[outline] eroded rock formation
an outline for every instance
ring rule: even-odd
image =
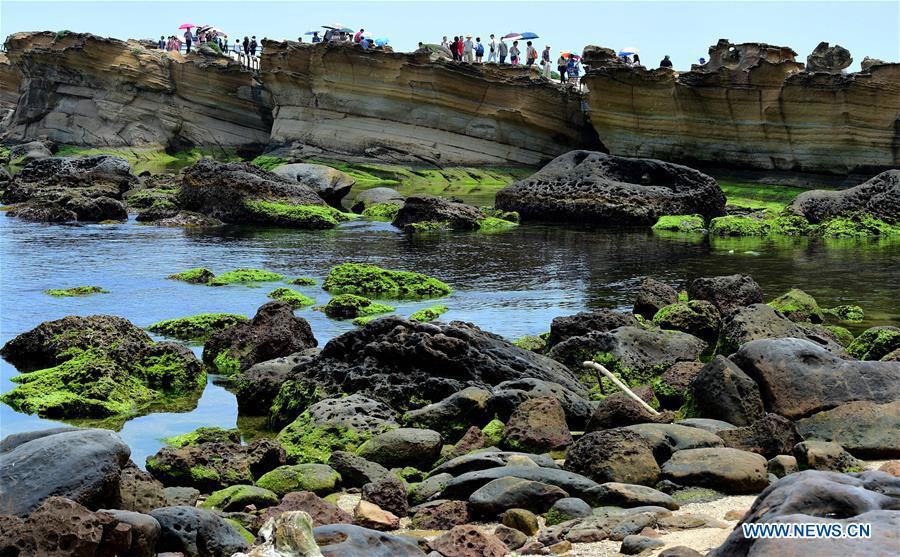
[[[594,65],[584,79],[589,91],[587,102],[590,120],[610,153],[624,156],[657,158],[671,161],[782,170],[838,173],[872,173],[900,165],[900,119],[900,64],[868,65],[866,71],[850,74],[805,71],[792,49],[756,43],[734,44],[724,40],[710,48],[709,63],[680,74],[664,68],[651,70],[614,63]]]

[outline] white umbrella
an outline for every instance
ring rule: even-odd
[[[634,47],[627,47],[620,50],[618,54],[620,56],[624,56],[638,54],[640,53],[639,49],[638,49]]]

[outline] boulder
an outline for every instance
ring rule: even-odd
[[[898,543],[897,495],[900,491],[900,479],[875,471],[854,475],[817,471],[802,471],[779,480],[757,498],[743,519],[743,523],[801,523],[814,522],[846,525],[851,522],[871,524],[871,537],[863,541],[856,539],[779,539],[745,538],[740,528],[735,529],[721,546],[709,553],[713,557],[745,557],[752,556],[771,557],[794,554],[817,555],[892,555]]]
[[[361,213],[367,208],[381,204],[389,204],[398,206],[402,206],[405,201],[405,197],[394,189],[385,187],[376,187],[359,192],[355,198],[351,210],[357,213]]]
[[[51,149],[53,143],[42,141],[33,141],[11,146],[9,149],[9,161],[4,161],[4,164],[17,160],[17,164],[26,165],[31,161],[45,159],[53,156]]]
[[[651,447],[640,433],[623,428],[588,433],[577,440],[568,450],[564,469],[586,476],[599,483],[612,482],[652,485],[656,483],[659,473],[659,468],[653,454]],[[571,496],[579,496],[571,492]]]
[[[573,374],[558,362],[515,346],[496,335],[482,331],[473,325],[456,321],[447,324],[439,322],[425,323],[390,316],[372,321],[365,326],[336,337],[328,342],[317,357],[301,362],[293,369],[289,382],[305,385],[312,391],[317,387],[324,392],[346,392],[361,393],[383,401],[396,409],[409,410],[411,398],[436,403],[470,385],[485,388],[513,379],[534,378],[557,383],[580,395],[584,395],[584,389]]]
[[[754,304],[747,307],[738,308],[723,320],[717,351],[722,354],[731,354],[748,342],[759,339],[773,339],[790,337],[804,339],[818,344],[837,356],[844,356],[846,353],[834,333],[825,328],[793,322],[767,304]]]
[[[314,358],[319,352],[319,348],[311,348],[286,356],[262,362],[243,372],[237,374],[232,377],[232,387],[235,392],[238,405],[238,411],[240,415],[267,415],[281,387],[290,376],[291,372],[301,361]],[[270,424],[275,429],[282,427],[288,423],[299,414],[301,410],[296,410],[289,416],[281,417]]]
[[[319,525],[345,523],[351,523],[352,517],[346,512],[334,504],[326,501],[310,491],[299,491],[286,494],[277,506],[271,506],[265,509],[261,516],[264,521],[278,516],[285,512],[294,511],[302,511],[311,517],[314,525]]]
[[[520,508],[513,508],[503,512],[500,521],[503,525],[520,531],[528,536],[534,536],[539,530],[539,523],[536,515],[528,510]]]
[[[810,341],[793,338],[752,340],[731,357],[734,363],[759,385],[764,405],[769,412],[773,412],[794,420],[855,400],[867,400],[878,403],[886,403],[900,398],[900,376],[897,363],[843,360]]]
[[[230,557],[234,553],[248,549],[249,545],[236,529],[211,511],[193,507],[177,506],[173,507],[164,507],[151,511],[149,515],[157,520],[161,528],[156,550],[161,553],[166,552],[180,552],[186,557]]]
[[[861,70],[864,72],[868,72],[874,66],[888,64],[883,60],[866,56],[861,62]]]
[[[290,355],[305,349],[315,347],[318,343],[314,337],[310,325],[305,319],[294,316],[292,307],[287,302],[273,301],[260,306],[255,316],[250,320],[214,333],[204,345],[203,354],[203,361],[218,372],[228,375],[247,370],[255,364]]]
[[[654,392],[662,407],[674,409],[679,408],[686,402],[686,398],[690,391],[690,385],[705,364],[699,361],[680,361],[673,364],[664,372],[655,388]]]
[[[428,542],[429,547],[445,557],[503,557],[507,552],[507,548],[497,537],[474,525],[461,525],[453,527],[450,531],[435,539]]]
[[[415,194],[406,198],[404,203],[392,221],[393,225],[401,229],[412,230],[416,228],[412,225],[439,223],[447,228],[459,230],[474,230],[480,228],[480,223],[486,216],[479,208],[459,202],[452,201],[426,194]]]
[[[723,316],[728,315],[733,309],[763,302],[762,292],[760,287],[751,276],[739,274],[734,275],[698,278],[693,280],[688,287],[688,295],[690,300],[705,300],[711,302]]]
[[[677,511],[679,504],[669,495],[647,486],[614,482],[606,482],[601,485],[597,493],[597,500],[598,504],[626,507],[654,506]]]
[[[38,199],[65,204],[66,200],[77,198],[106,198],[114,200],[121,200],[124,193],[138,184],[138,178],[132,174],[128,163],[125,159],[108,155],[96,155],[83,157],[52,157],[33,160],[24,166],[7,186],[0,198],[4,204],[16,203]]]
[[[767,471],[767,462],[765,458],[757,454],[730,448],[715,447],[683,450],[674,453],[670,459],[664,463],[661,470],[663,477],[677,484],[710,488],[730,494],[744,494],[761,492],[768,484]]]
[[[369,483],[365,484],[362,489],[362,500],[370,502],[389,512],[401,517],[407,516],[409,508],[407,496],[407,487],[403,480],[392,474],[389,474]]]
[[[701,214],[707,218],[724,214],[725,196],[714,179],[691,168],[655,160],[625,158],[597,152],[575,150],[559,156],[530,177],[511,184],[497,193],[496,208],[508,211],[518,211],[523,219],[589,223],[607,226],[624,225],[653,225],[661,215]]]
[[[768,304],[792,321],[802,322],[823,323],[825,315],[814,298],[805,292],[797,288],[793,288],[786,293],[774,299]]]
[[[674,424],[643,423],[625,427],[621,429],[638,433],[649,445],[657,462],[664,462],[669,459],[672,454],[682,450],[724,446],[722,439],[717,435],[701,429]],[[630,482],[634,483],[644,483],[642,482]]]
[[[199,507],[227,512],[241,511],[250,504],[257,509],[261,509],[279,504],[279,498],[274,492],[260,487],[249,485],[233,485],[223,489],[213,492]]]
[[[324,557],[425,557],[426,555],[419,547],[415,538],[385,534],[377,531],[349,524],[333,524],[313,528],[315,539]]]
[[[858,213],[868,214],[891,223],[900,222],[900,170],[892,169],[881,173],[869,180],[852,188],[832,191],[822,190],[811,190],[801,193],[794,199],[789,208],[794,213],[804,217],[812,223],[821,223],[837,217],[850,217]]]
[[[854,358],[862,360],[874,360],[891,361],[887,356],[900,348],[900,328],[891,326],[871,327],[859,334],[847,348],[847,352]],[[893,361],[897,361],[896,356]]]
[[[308,187],[332,207],[343,210],[341,204],[343,199],[350,191],[356,180],[342,171],[323,165],[299,163],[293,163],[276,167],[272,170],[273,174]]]
[[[494,534],[510,551],[514,551],[524,546],[528,540],[528,536],[519,530],[501,524],[494,528]]]
[[[807,56],[806,71],[813,72],[839,73],[846,68],[854,61],[849,51],[839,45],[829,46],[829,42],[820,42],[812,52]]]
[[[734,429],[736,426],[730,423],[724,421],[706,418],[687,418],[689,419],[679,420],[675,424],[690,427],[694,427],[708,431],[712,433],[717,433],[725,430]]]
[[[354,510],[353,521],[356,525],[381,531],[394,530],[399,528],[400,520],[397,516],[373,503],[364,500],[360,500]]]
[[[654,415],[641,405],[621,391],[608,396],[599,401],[593,415],[585,428],[585,432],[590,432],[648,422],[671,422],[674,415],[670,412],[662,412]],[[655,399],[654,392],[650,387],[638,387],[632,391],[649,404]]]
[[[249,163],[222,163],[209,158],[204,158],[182,171],[178,199],[182,208],[209,216],[230,224],[251,224],[272,225],[316,229],[332,228],[337,225],[340,212],[325,206],[324,200],[307,186],[269,172]]]
[[[0,514],[27,516],[51,496],[60,496],[91,509],[118,507],[121,472],[129,461],[130,449],[118,436],[108,430],[90,429],[70,429],[40,437],[32,436],[20,437],[21,443],[14,445],[4,440],[6,448],[0,455]]]
[[[153,557],[157,554],[156,546],[161,530],[159,522],[150,515],[126,510],[113,510],[105,509],[98,512],[109,516],[121,524],[128,524],[131,528],[130,544],[125,554],[131,557]],[[101,549],[97,554],[103,554]]]
[[[550,509],[549,513],[554,513],[562,517],[568,517],[566,520],[573,518],[582,518],[592,515],[592,509],[590,505],[582,499],[573,497],[565,497],[556,501]]]
[[[547,512],[556,500],[569,496],[564,490],[554,485],[515,477],[501,477],[490,481],[473,492],[468,499],[470,512],[475,515],[492,518],[509,509],[525,509],[537,513]]]
[[[164,506],[195,506],[199,499],[200,493],[196,488],[188,487],[165,487],[163,490],[166,502]]]
[[[343,484],[348,487],[361,487],[366,484],[377,480],[389,474],[389,470],[377,463],[369,461],[362,457],[347,451],[333,451],[327,463],[341,475]]]
[[[764,416],[750,425],[717,432],[717,436],[721,437],[727,447],[753,452],[769,458],[790,452],[794,445],[802,440],[803,436],[799,435],[793,423],[778,414],[766,413]]]
[[[245,445],[237,443],[204,443],[179,447],[165,447],[146,460],[146,468],[153,476],[167,486],[194,487],[206,492],[210,492],[237,484],[253,484],[255,479],[286,463],[285,450],[274,440],[262,438]]]
[[[733,362],[721,356],[717,356],[712,360],[705,364],[690,385],[693,400],[699,413],[704,416],[715,419],[725,420],[737,426],[748,426],[764,415],[764,407],[758,385]]]
[[[847,452],[839,444],[830,442],[814,440],[807,440],[797,444],[792,451],[800,471],[809,469],[840,472],[861,471],[863,464]]]
[[[570,430],[582,430],[594,411],[592,404],[580,394],[557,383],[531,378],[526,378],[502,382],[493,388],[493,394],[487,405],[501,421],[507,421],[517,407],[526,400],[537,397],[552,397],[560,402],[566,417],[566,422]]]
[[[647,550],[652,550],[661,548],[665,546],[665,542],[653,537],[633,534],[625,537],[622,541],[619,552],[624,555],[634,555],[639,554]]]
[[[651,277],[647,277],[641,284],[633,308],[633,313],[641,316],[648,320],[653,318],[659,310],[678,301],[678,294],[673,287]]]
[[[528,399],[518,406],[511,416],[506,424],[502,444],[512,450],[541,453],[560,449],[572,444],[572,437],[566,425],[566,419],[562,407],[557,399],[548,397]]]
[[[507,466],[465,473],[453,479],[444,489],[440,496],[450,499],[467,500],[474,492],[489,482],[498,478],[511,477],[534,481],[558,487],[571,496],[577,497],[589,502],[595,501],[600,485],[590,479],[579,474],[563,470],[529,466]]]
[[[424,503],[432,499],[440,493],[453,478],[450,474],[444,473],[431,474],[428,478],[410,485],[408,494],[410,502],[416,505]]]
[[[767,464],[767,468],[768,472],[778,478],[781,478],[787,475],[795,473],[799,471],[797,461],[795,457],[790,455],[782,454],[771,458]]]
[[[411,427],[427,429],[432,429],[439,432],[446,441],[457,441],[469,429],[470,425],[483,426],[491,419],[490,406],[491,392],[482,388],[472,386],[455,393],[442,400],[408,412],[404,416],[404,423]]]
[[[146,513],[153,509],[167,505],[163,484],[139,468],[130,460],[120,475],[119,488],[118,509],[140,513]]]
[[[717,340],[721,323],[719,312],[712,303],[704,300],[692,300],[688,302],[679,302],[660,309],[653,317],[653,322],[662,329],[679,331],[690,334],[704,340],[710,344],[714,344]]]
[[[559,467],[549,455],[529,454],[510,451],[504,451],[494,448],[489,448],[452,459],[442,463],[432,471],[431,475],[446,473],[456,476],[469,472],[510,465],[518,457],[527,457],[540,467],[558,469]]]
[[[422,530],[444,530],[469,522],[468,504],[464,501],[438,500],[422,504],[411,509],[413,527]]]
[[[837,443],[858,457],[872,459],[895,458],[900,457],[900,401],[896,401],[880,404],[868,401],[853,401],[812,415],[796,422],[796,428],[802,438],[808,440],[814,439]]]
[[[280,496],[296,491],[310,491],[318,495],[326,495],[334,492],[341,481],[341,476],[329,466],[324,464],[300,464],[281,466],[264,474],[255,483],[260,487],[271,490]]]
[[[598,309],[579,313],[569,316],[557,317],[552,320],[547,345],[551,347],[570,338],[582,336],[594,331],[607,332],[622,326],[638,327],[639,323],[633,315],[608,309]]]
[[[427,467],[434,463],[439,456],[443,441],[439,433],[432,430],[409,428],[399,428],[390,430],[375,436],[360,446],[357,452],[360,456],[389,468],[394,467],[412,466]]]
[[[249,553],[248,557],[323,557],[313,536],[313,523],[311,517],[303,511],[288,511],[266,521],[260,529],[258,537],[262,540],[261,544],[253,547]]]

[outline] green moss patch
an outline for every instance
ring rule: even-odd
[[[193,431],[172,437],[164,438],[163,441],[168,445],[174,447],[194,446],[203,443],[215,442],[224,443],[240,443],[241,437],[239,429],[227,429],[216,427],[201,427]]]
[[[547,347],[547,341],[549,337],[549,333],[544,333],[540,335],[524,336],[510,342],[514,345],[527,350],[538,353],[543,353]]]
[[[376,220],[392,221],[402,206],[394,203],[377,203],[365,208],[362,212],[362,216]]]
[[[505,432],[505,424],[498,419],[494,418],[482,428],[482,433],[485,439],[485,445],[488,447],[499,446]]]
[[[862,360],[879,360],[886,355],[900,347],[900,330],[896,327],[872,327],[860,334],[847,348],[848,354],[857,359]]]
[[[298,308],[308,306],[314,304],[315,300],[295,290],[288,288],[279,288],[274,290],[267,295],[270,298],[288,303],[293,308]]]
[[[109,293],[108,291],[96,286],[81,286],[65,289],[52,289],[43,291],[45,294],[56,297],[70,297],[85,296],[95,294],[102,294]]]
[[[813,297],[800,289],[795,288],[771,301],[768,305],[774,309],[781,312],[790,319],[796,321],[808,321],[816,323],[821,323],[824,319],[824,314]]]
[[[448,307],[443,305],[435,305],[430,307],[418,310],[410,315],[410,319],[422,322],[428,322],[437,319],[442,314],[448,311]]]
[[[478,221],[479,229],[481,231],[499,231],[517,227],[518,223],[502,219],[497,217],[490,216]]]
[[[822,310],[827,314],[842,321],[857,322],[861,322],[864,318],[864,311],[860,306],[852,305],[842,305],[832,308]]]
[[[232,376],[240,371],[240,360],[229,354],[229,350],[225,350],[216,355],[216,356],[213,360],[212,368],[214,372],[223,375]]]
[[[696,232],[703,232],[705,229],[705,224],[702,215],[665,215],[660,217],[652,228],[656,230],[663,230],[687,233]]]
[[[300,277],[289,280],[288,283],[290,284],[306,286],[313,286],[317,284],[316,280],[308,277]]]
[[[393,312],[396,308],[385,304],[377,303],[364,297],[352,294],[340,294],[329,300],[328,304],[321,309],[327,316],[336,319],[349,319]]]
[[[265,474],[256,481],[257,486],[270,490],[281,496],[296,491],[310,491],[321,496],[334,492],[342,477],[328,465],[312,463],[308,464],[288,465],[279,467]]]
[[[167,278],[194,284],[205,284],[214,278],[214,273],[208,269],[204,268],[193,268],[182,272],[171,275]]]
[[[271,491],[260,487],[248,485],[233,485],[214,492],[200,505],[201,508],[214,509],[221,511],[241,511],[248,505],[253,505],[259,509],[280,504],[277,495]]]
[[[392,298],[431,298],[445,296],[451,292],[451,288],[446,284],[432,277],[419,273],[390,270],[367,264],[345,263],[332,268],[322,287],[329,292],[341,292]]]
[[[713,218],[710,224],[709,233],[718,236],[766,236],[770,233],[771,227],[768,220],[745,216],[725,216]]]
[[[239,284],[259,282],[265,282],[280,281],[285,278],[283,275],[268,271],[256,269],[242,268],[224,273],[209,280],[208,284],[211,286],[221,286],[231,284]]]
[[[372,436],[341,426],[332,424],[316,425],[313,421],[308,411],[305,411],[281,431],[276,438],[285,450],[289,463],[327,463],[333,451],[353,451]]]
[[[268,427],[273,430],[280,430],[293,421],[311,405],[327,397],[325,393],[316,385],[293,379],[289,379],[282,384],[270,408],[267,423]]]
[[[186,341],[205,341],[216,332],[248,320],[244,316],[232,314],[199,314],[194,316],[171,319],[158,322],[147,327],[148,331]]]
[[[260,155],[253,159],[250,163],[265,170],[270,171],[278,167],[289,163],[290,161],[282,157],[267,155]]]
[[[900,236],[900,226],[890,224],[867,214],[849,217],[834,218],[820,225],[817,233],[825,237],[836,238],[847,238],[877,236]]]
[[[839,344],[846,348],[853,342],[854,338],[853,334],[847,329],[843,327],[835,325],[826,325],[825,327],[833,333],[834,333],[837,338]]]
[[[404,227],[404,231],[412,233],[418,233],[433,232],[450,229],[450,225],[449,221],[422,221],[408,224]]]
[[[326,205],[300,205],[271,201],[246,201],[245,207],[249,213],[270,224],[309,229],[327,229],[335,227],[341,222],[345,222],[358,217],[354,214],[342,212]]]

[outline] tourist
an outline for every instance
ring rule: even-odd
[[[180,53],[182,46],[182,41],[176,37],[173,37],[173,50]]]
[[[354,43],[358,43],[361,41],[363,33],[364,33],[364,29],[361,28],[358,32],[354,35],[353,40]]]
[[[324,41],[327,42],[332,42],[334,38],[334,30],[331,29],[327,29],[324,35]]]
[[[545,78],[550,79],[551,77],[551,45],[547,44],[545,48],[542,53],[542,59],[541,64],[543,68],[543,74]]]
[[[497,63],[497,42],[494,34],[491,34],[490,37],[488,57],[488,63]]]
[[[184,34],[186,49],[186,53],[188,54],[190,53],[193,40],[190,29],[186,29]]]
[[[233,47],[233,52],[234,52],[239,62],[241,59],[241,48],[240,44],[239,39],[236,38]]]
[[[506,61],[506,59],[508,52],[508,47],[503,39],[501,37],[499,47],[499,63],[503,65]]]
[[[576,62],[574,56],[570,56],[568,61],[567,68],[568,79],[567,83],[571,85],[576,88],[580,88],[579,77],[579,70]]]
[[[660,67],[665,68],[672,68],[673,66],[669,55],[665,55],[663,59],[661,61],[659,65]]]
[[[313,43],[317,43],[322,41],[321,37],[319,37],[318,32],[314,31],[312,34],[311,42]]]
[[[452,43],[449,44],[451,54],[453,61],[459,61],[458,40],[459,40],[458,36],[454,36]]]
[[[472,41],[472,36],[469,34],[463,44],[463,49],[464,61],[470,64],[474,62],[474,45]]]
[[[461,61],[463,60],[464,44],[463,35],[459,35],[457,44],[457,48],[458,60]]]
[[[157,44],[158,49],[163,50],[165,50],[166,42],[164,36],[161,36],[160,39]]]
[[[526,46],[526,66],[532,66],[536,62],[538,55],[536,50],[532,45],[532,41],[527,41]]]
[[[440,46],[448,50],[450,49],[450,47],[447,36],[443,36]]]
[[[257,45],[256,37],[252,35],[251,41],[249,45],[249,52],[251,57],[255,57],[258,44]]]
[[[363,49],[364,50],[368,50],[369,46],[370,48],[370,43],[368,38],[366,37],[361,37],[358,43]]]
[[[699,60],[699,64],[701,65],[705,65],[706,63],[706,59],[703,57],[702,56]]]
[[[633,66],[640,66],[641,64],[639,53],[635,53],[633,59]]]
[[[567,67],[567,61],[565,56],[561,53],[557,61],[557,68],[560,78],[560,83],[565,85],[566,81]]]
[[[480,36],[476,38],[475,55],[475,60],[477,64],[483,64],[484,46],[481,42]]]
[[[513,65],[518,65],[519,59],[520,51],[518,47],[518,41],[513,41],[512,47],[509,51],[510,59],[510,63]]]

